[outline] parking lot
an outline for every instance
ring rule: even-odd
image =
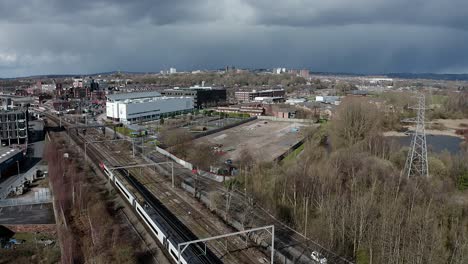
[[[0,224],[18,225],[19,224],[54,224],[55,222],[53,210],[51,202],[44,204],[28,205],[16,206],[4,207],[0,207]]]
[[[207,143],[213,145],[219,146],[225,160],[232,159],[234,162],[239,159],[244,149],[248,150],[258,161],[271,161],[285,152],[295,144],[304,138],[303,129],[308,124],[289,122],[284,122],[261,120],[255,120],[208,136],[206,136],[195,140],[195,143]]]

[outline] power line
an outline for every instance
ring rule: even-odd
[[[429,175],[427,156],[427,148],[425,126],[425,95],[421,93],[418,97],[418,105],[413,109],[417,110],[417,117],[409,120],[404,120],[407,122],[416,123],[416,128],[413,134],[411,145],[402,174],[406,175],[408,178],[413,177],[428,177]]]

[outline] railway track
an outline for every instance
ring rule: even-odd
[[[154,239],[149,236],[147,232],[142,231],[143,227],[140,222],[133,217],[129,217],[129,211],[126,211],[130,208],[120,208],[117,213],[121,215],[123,220],[127,223],[136,236],[140,239],[142,243],[142,248],[140,249],[146,250],[145,254],[148,254],[145,261],[147,263],[151,258],[152,263],[159,264],[166,264],[170,263],[170,258],[166,256],[165,258],[156,252],[164,252],[162,249],[158,248],[156,244],[152,241]],[[67,132],[58,130],[53,133],[65,133]],[[58,127],[58,122],[51,121],[57,125]],[[73,142],[76,144],[78,142]],[[150,257],[150,259],[147,258]]]
[[[145,187],[165,205],[169,207],[178,217],[187,226],[192,230],[200,237],[206,237],[232,232],[233,230],[225,228],[220,224],[205,216],[212,213],[208,211],[190,196],[184,192],[176,191],[168,184],[167,178],[159,174],[155,174],[153,170],[149,168],[144,168],[140,174],[137,169],[133,171],[134,178]],[[210,243],[212,250],[226,263],[259,263],[263,255],[255,254],[245,249],[245,241],[239,238],[229,239],[229,244],[233,249],[231,254],[226,248],[226,242],[217,240]],[[116,166],[128,164],[134,164],[135,160],[131,156],[130,152],[121,151],[121,147],[116,142],[99,148],[100,152],[103,152],[110,164]],[[207,211],[204,215],[203,210]]]
[[[120,174],[143,196],[145,203],[149,204],[157,213],[166,224],[171,227],[174,232],[175,230],[175,235],[180,237],[176,240],[181,241],[190,241],[198,239],[195,235],[156,198],[155,198],[151,192],[130,173],[124,169],[119,169]],[[205,253],[203,247],[196,246],[191,247],[191,248],[200,263],[224,263],[208,248]]]
[[[166,180],[156,177],[149,177],[153,171],[146,168],[144,173],[138,176],[131,173],[120,171],[121,176],[125,177],[133,189],[138,191],[143,199],[156,208],[165,208],[164,214],[170,213],[166,207],[162,205],[167,203],[176,204],[179,208],[176,209],[179,215],[188,213],[191,221],[195,220],[202,221],[205,217],[199,213],[200,205],[196,206],[192,203],[188,203],[183,199],[177,200],[179,196],[171,194],[175,191],[168,188]],[[99,147],[97,144],[92,146],[88,145],[88,154],[91,159],[97,161],[101,161],[105,160],[112,166],[131,164],[135,164],[135,160],[131,158],[122,151],[120,144],[109,144]],[[226,244],[221,241],[215,241],[216,247],[213,248],[217,256],[223,258],[224,263],[258,263],[261,258],[257,256],[252,257],[251,252],[241,253],[237,250],[235,257],[225,251]],[[217,235],[220,233],[213,233],[213,230],[219,229],[219,224],[209,222],[206,224],[200,224],[194,227],[198,233],[202,233],[207,234],[204,236]],[[168,220],[175,229],[178,226],[184,226],[186,230],[181,230],[185,241],[193,240],[198,238],[176,217]],[[103,135],[96,131],[97,133],[88,130],[86,134],[92,140],[97,140],[104,139]],[[76,133],[69,133],[70,138],[79,144],[84,144],[84,138]],[[239,238],[229,242],[230,245],[235,245],[240,248],[245,242]],[[164,203],[157,199],[155,193],[162,194],[163,197],[173,196],[177,198],[169,199],[164,199]],[[120,153],[117,154],[114,147],[120,148]],[[183,217],[184,222],[187,223],[187,217]],[[205,263],[217,263],[212,260]],[[225,233],[233,230],[223,230]],[[191,229],[195,225],[190,225]],[[160,194],[158,198],[162,198]]]

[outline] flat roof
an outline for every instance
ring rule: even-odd
[[[274,89],[260,90],[254,90],[256,89],[249,91],[237,91],[234,93],[262,93],[273,92],[286,91],[282,88],[278,89]]]
[[[203,91],[220,90],[226,90],[225,88],[221,87],[211,87],[203,86],[205,87],[199,86],[194,86],[190,87],[184,87],[180,88],[174,87],[175,88],[164,89],[163,92],[166,91],[185,91],[189,92],[198,91]]]
[[[181,99],[189,99],[193,100],[194,97],[190,96],[161,96],[157,97],[150,97],[136,98],[121,100],[120,100],[115,103],[124,104],[137,104],[155,102],[159,102],[164,100]]]
[[[13,110],[7,109],[9,110],[1,109],[0,110],[0,114],[25,114],[26,112],[26,110],[17,109]]]
[[[156,97],[160,97],[161,95],[161,93],[153,91],[149,91],[151,92],[138,92],[126,93],[122,93],[107,95],[107,98],[110,100],[116,101],[117,100],[136,99],[151,98]]]
[[[12,148],[4,147],[0,147],[0,164],[1,164],[7,160],[13,157],[19,153],[21,153],[21,150],[16,149]]]

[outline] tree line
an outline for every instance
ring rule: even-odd
[[[335,118],[327,125],[316,131],[313,136],[306,144],[303,152],[298,159],[281,164],[265,163],[253,163],[246,153],[241,176],[236,180],[239,190],[244,190],[248,197],[302,233],[335,252],[359,263],[468,263],[468,226],[466,194],[460,186],[460,181],[468,172],[466,149],[458,155],[430,153],[430,179],[406,178],[401,173],[408,149],[400,147],[381,135],[385,117],[376,106],[361,99],[345,100],[339,108]]]
[[[139,253],[135,247],[138,243],[121,222],[118,215],[119,206],[112,201],[116,196],[116,192],[108,192],[99,178],[95,177],[93,172],[75,159],[77,154],[65,145],[65,140],[47,143],[45,151],[45,158],[49,165],[49,179],[53,192],[57,217],[58,221],[57,226],[61,249],[61,263],[137,263]],[[69,153],[69,158],[64,158],[64,153]]]

